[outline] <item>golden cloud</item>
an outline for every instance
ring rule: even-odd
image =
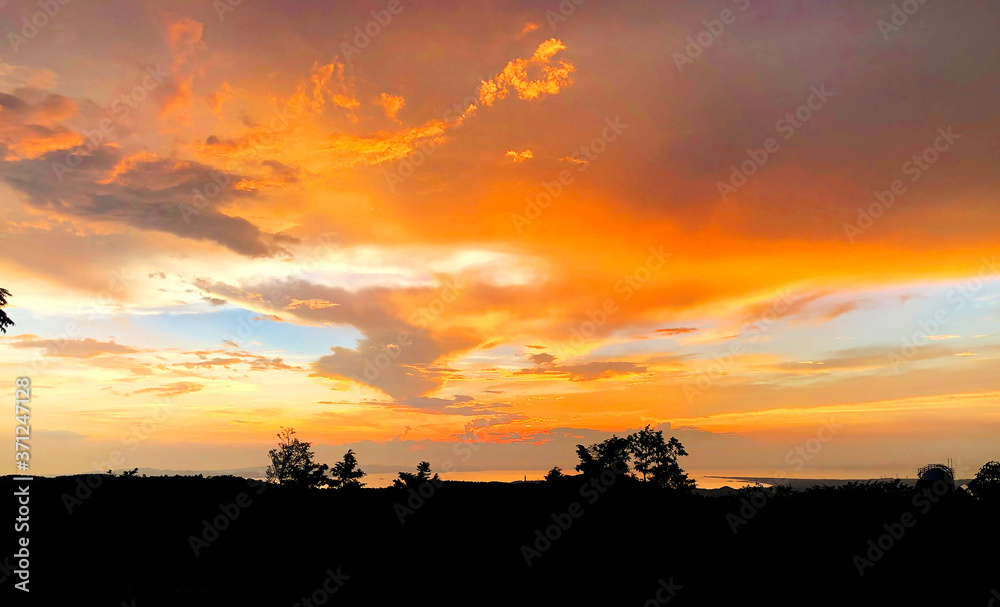
[[[384,93],[381,93],[380,102],[384,109],[387,117],[391,119],[395,119],[397,114],[405,105],[404,97],[391,95]]]
[[[563,61],[553,64],[549,62],[557,52],[567,49],[560,40],[552,38],[539,45],[532,57],[526,59],[520,58],[510,61],[496,78],[481,83],[479,99],[483,105],[490,106],[497,100],[505,98],[512,87],[520,99],[530,100],[559,93],[562,88],[572,84],[571,74],[576,70],[571,63]],[[541,71],[541,77],[533,80],[529,75],[528,70]]]
[[[346,68],[344,63],[336,59],[330,63],[325,65],[314,64],[309,77],[302,83],[298,87],[288,102],[289,110],[295,114],[302,114],[307,108],[316,114],[323,111],[327,101],[352,113],[351,116],[356,121],[353,112],[360,107],[360,102],[355,98],[352,84],[347,80],[345,72]]]
[[[520,163],[526,160],[533,158],[533,154],[530,149],[526,149],[525,151],[519,152],[512,150],[506,152],[506,156],[512,158],[514,163]]]

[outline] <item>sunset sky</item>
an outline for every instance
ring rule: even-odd
[[[963,479],[1000,453],[1000,113],[1000,3],[983,1],[929,2],[894,15],[893,2],[712,0],[679,3],[523,2],[277,2],[266,0],[67,2],[49,17],[33,1],[0,1],[0,285],[13,293],[7,312],[17,324],[0,338],[0,381],[11,396],[15,376],[32,377],[32,473],[59,474],[138,467],[207,471],[265,465],[279,426],[293,426],[329,464],[352,446],[365,470],[388,472],[428,459],[437,470],[448,462],[466,478],[493,478],[498,470],[534,471],[575,464],[574,446],[654,424],[684,442],[688,470],[785,471],[791,476],[902,474],[951,457]],[[806,461],[794,453],[806,445],[821,445]],[[116,450],[121,465],[104,465]]]

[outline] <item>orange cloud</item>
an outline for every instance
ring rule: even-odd
[[[198,52],[207,48],[202,39],[204,25],[189,18],[183,18],[168,25],[168,43],[173,56],[173,67],[181,67],[186,63]]]
[[[563,61],[553,64],[549,62],[555,54],[567,48],[560,40],[554,38],[543,42],[529,59],[518,58],[509,62],[500,74],[490,80],[482,82],[480,89],[480,101],[483,105],[492,106],[495,101],[506,97],[512,87],[521,99],[529,100],[559,93],[562,88],[572,84],[571,74],[576,70],[571,63]],[[539,79],[531,79],[528,73],[529,69],[542,71]]]
[[[350,112],[350,116],[356,121],[353,112],[360,107],[360,102],[355,98],[353,87],[345,76],[346,65],[335,58],[331,63],[324,65],[314,64],[309,77],[297,87],[296,91],[288,101],[289,110],[295,114],[302,114],[307,108],[316,114],[323,111],[327,101]]]
[[[380,102],[384,109],[387,117],[391,119],[395,119],[396,115],[405,105],[405,99],[401,96],[389,95],[385,92],[381,93]]]
[[[0,89],[18,89],[24,87],[36,89],[54,89],[57,77],[54,71],[47,69],[38,69],[25,66],[18,66],[0,62]]]
[[[659,333],[667,335],[676,335],[695,332],[699,329],[693,328],[665,328],[663,329],[657,329],[654,333]]]
[[[2,158],[6,161],[15,161],[22,158],[31,159],[41,156],[49,152],[73,148],[83,142],[83,138],[76,133],[65,129],[52,130],[41,127],[26,127],[18,129],[6,129],[0,124],[0,143],[7,145],[8,153]]]
[[[423,126],[410,128],[396,133],[383,132],[368,136],[355,136],[344,134],[332,135],[326,150],[332,153],[340,166],[351,166],[359,164],[372,165],[401,158],[412,152],[419,141],[424,140],[441,143],[446,127],[443,122],[435,121]]]
[[[514,163],[520,163],[526,160],[533,158],[532,150],[528,149],[521,152],[519,152],[512,150],[506,152],[506,156],[512,158]]]
[[[68,149],[81,144],[84,139],[78,134],[58,123],[76,115],[79,109],[77,103],[68,97],[29,89],[19,89],[15,95],[0,93],[0,145],[6,149],[4,161],[15,161],[19,159],[33,159],[52,151]]]
[[[141,151],[121,158],[103,178],[96,182],[103,185],[112,184],[118,177],[134,172],[140,164],[149,163],[154,163],[160,160],[158,156],[149,152]]]
[[[437,146],[444,142],[446,131],[461,125],[466,119],[476,115],[478,105],[471,102],[458,117],[432,121],[398,130],[386,130],[365,134],[351,132],[321,133],[322,127],[307,124],[308,114],[321,114],[329,103],[348,111],[347,117],[354,123],[361,122],[356,112],[362,107],[355,94],[353,79],[349,72],[351,68],[336,58],[331,63],[323,65],[315,62],[308,77],[299,83],[286,102],[285,113],[303,119],[303,128],[273,130],[259,129],[246,135],[235,137],[211,136],[195,146],[201,153],[226,158],[248,158],[261,156],[300,166],[312,175],[326,170],[375,165],[404,158],[420,146]],[[501,74],[489,81],[494,85],[493,93],[485,97],[488,105],[507,94],[507,89],[512,87],[521,99],[534,99],[556,93],[571,82],[567,76],[574,68],[566,62],[552,63],[552,56],[566,46],[554,39],[540,45],[530,59],[516,59],[508,63]],[[386,116],[395,120],[406,103],[404,97],[383,92],[376,101]],[[241,183],[240,189],[260,188],[278,185],[261,179]],[[533,156],[530,149],[511,156],[518,163]],[[527,73],[540,68],[543,75],[539,80],[529,80]],[[316,150],[323,150],[329,154],[317,157]],[[253,166],[244,166],[241,170],[253,172]],[[221,93],[211,98],[210,105],[216,102]],[[477,92],[477,103],[484,96]]]
[[[13,343],[12,347],[22,349],[45,349],[48,356],[84,359],[106,354],[126,354],[140,352],[135,348],[113,342],[103,342],[89,338],[77,340],[65,340],[37,339],[32,335],[23,335]]]
[[[235,89],[225,81],[223,83],[219,90],[212,93],[206,96],[205,100],[213,112],[217,113],[221,112],[223,104],[234,95]]]
[[[207,46],[202,40],[204,25],[187,17],[168,24],[167,36],[172,58],[170,69],[171,79],[165,85],[160,113],[161,119],[171,116],[182,119],[186,124],[190,119],[184,111],[191,106],[193,96],[192,92],[194,76],[199,71],[192,63],[197,54],[206,50]]]
[[[242,179],[234,184],[234,188],[239,191],[250,192],[281,187],[287,185],[287,181],[280,179]]]

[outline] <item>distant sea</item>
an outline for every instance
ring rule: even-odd
[[[739,478],[772,478],[777,471],[772,469],[718,469],[714,470],[692,470],[688,472],[699,488],[714,489],[726,486],[737,488],[754,483]],[[896,472],[881,470],[837,469],[804,469],[797,472],[785,471],[789,478],[812,479],[851,479],[864,480],[884,478],[915,478],[916,470],[900,470]],[[547,473],[547,470],[506,470],[456,471],[441,474],[441,478],[448,480],[489,482],[490,481],[507,482],[523,480],[542,480]],[[392,473],[374,473],[366,476],[363,481],[370,487],[382,487],[389,486],[397,475]],[[563,470],[568,474],[577,474],[572,470]]]

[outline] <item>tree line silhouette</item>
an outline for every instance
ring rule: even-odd
[[[648,426],[625,437],[614,436],[588,446],[576,444],[576,453],[579,460],[574,469],[585,477],[597,477],[609,471],[624,475],[636,483],[649,485],[682,494],[691,494],[697,485],[679,465],[678,458],[688,455],[681,442],[673,437],[666,441],[662,430],[655,430]],[[271,483],[302,488],[358,489],[366,485],[360,480],[367,475],[360,467],[355,452],[351,448],[332,467],[317,462],[311,443],[297,438],[295,429],[282,427],[278,434],[278,447],[269,451],[271,463],[266,470],[266,480]],[[992,461],[985,464],[968,484],[969,493],[981,500],[1000,504],[1000,463]],[[415,472],[400,471],[392,486],[397,489],[418,488],[425,483],[441,483],[439,475],[432,472],[430,462],[422,461],[417,464]],[[908,491],[898,479],[893,483],[864,483],[867,490],[892,493]],[[556,465],[543,477],[546,482],[556,484],[570,478]],[[771,492],[786,493],[792,491],[790,487],[774,487]],[[743,488],[742,493],[764,489],[759,486]],[[849,483],[847,487],[863,485],[859,482]]]
[[[665,442],[662,430],[654,430],[648,425],[643,429],[624,438],[615,435],[604,441],[587,446],[578,444],[575,449],[580,462],[574,468],[585,476],[597,476],[607,470],[617,469],[637,480],[651,485],[688,494],[695,488],[695,483],[679,465],[677,458],[688,455],[681,442],[674,437]],[[546,476],[546,480],[554,480],[562,476],[561,470],[556,466]]]
[[[662,431],[654,431],[648,424],[645,428],[624,438],[616,436],[589,446],[578,444],[575,448],[580,461],[574,468],[586,477],[596,476],[613,469],[631,476],[636,480],[656,486],[687,493],[695,488],[695,484],[678,464],[678,457],[688,455],[680,441],[673,437],[666,441]],[[278,434],[278,447],[269,451],[271,463],[266,470],[266,480],[275,484],[308,488],[326,487],[348,489],[359,488],[366,485],[359,480],[367,475],[359,466],[356,455],[351,448],[332,467],[317,462],[311,443],[297,438],[295,429],[282,427]],[[427,482],[437,483],[440,479],[438,474],[432,473],[430,462],[422,461],[417,464],[416,473],[400,471],[392,487],[401,488],[417,487]],[[544,479],[553,482],[565,477],[560,467],[554,467]]]
[[[367,474],[358,467],[358,462],[352,448],[348,450],[341,459],[331,468],[326,464],[317,464],[311,442],[302,441],[296,437],[295,429],[282,427],[277,436],[279,440],[278,447],[269,451],[271,463],[266,469],[266,480],[271,483],[302,488],[310,488],[327,487],[343,489],[356,489],[365,486],[360,480]]]
[[[267,482],[299,488],[317,488],[326,487],[338,489],[356,489],[366,486],[359,480],[368,474],[360,468],[354,449],[349,449],[340,460],[331,467],[326,464],[317,463],[311,442],[303,441],[296,437],[295,429],[282,427],[277,434],[278,446],[268,452],[271,464],[267,466],[265,473]],[[417,487],[426,482],[439,482],[439,474],[431,474],[430,463],[422,460],[417,466],[417,472],[413,473],[400,471],[393,484],[395,488]]]

